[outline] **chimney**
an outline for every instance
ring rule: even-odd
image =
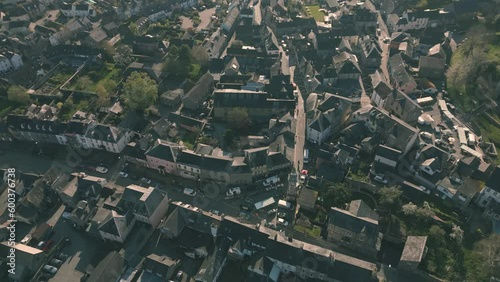
[[[288,242],[293,242],[293,238],[289,236],[288,238]]]

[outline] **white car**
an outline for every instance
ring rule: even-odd
[[[71,213],[67,212],[63,212],[62,217],[66,219],[71,219]]]
[[[304,183],[306,180],[306,175],[302,174],[300,177],[300,183]]]
[[[27,235],[22,239],[20,243],[23,244],[27,245],[31,240],[32,236],[32,235],[29,234]]]
[[[420,132],[421,137],[429,139],[432,139],[432,134],[428,132],[424,131]]]
[[[386,179],[382,176],[378,176],[378,175],[374,177],[374,180],[384,184],[387,184],[388,183],[387,179]]]
[[[54,274],[59,270],[55,267],[50,265],[46,265],[43,267],[43,271],[51,274]]]
[[[188,188],[185,188],[183,192],[185,194],[190,196],[194,196],[192,197],[196,196],[197,192],[192,189]]]
[[[145,177],[143,177],[142,179],[141,177],[141,182],[148,183],[146,184],[151,184],[151,180]]]
[[[122,177],[126,178],[127,176],[128,178],[128,173],[121,171],[120,173],[119,171],[119,176]]]
[[[285,226],[288,226],[288,221],[287,221],[282,218],[278,218],[277,222],[279,222],[277,223]]]
[[[98,166],[97,168],[96,166],[96,171],[100,173],[103,173],[104,174],[108,172],[108,169],[104,167],[100,166]]]

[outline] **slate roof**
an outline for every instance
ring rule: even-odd
[[[49,120],[42,120],[31,118],[27,116],[13,115],[8,115],[6,122],[7,126],[12,130],[17,131],[21,131],[38,133],[53,134],[62,134],[65,130],[65,123],[61,123],[57,121]]]
[[[377,70],[376,72],[370,75],[371,80],[373,89],[382,99],[384,99],[392,92],[392,88],[387,82],[381,73]]]
[[[372,219],[376,221],[378,221],[378,214],[372,209],[362,200],[361,199],[359,200],[354,200],[349,203],[348,210],[349,212],[358,217],[362,217]]]
[[[125,267],[125,260],[118,252],[114,251],[110,253],[101,261],[99,263],[88,278],[87,281],[90,282],[102,282],[115,281],[120,278]]]
[[[130,212],[128,212],[124,215],[120,215],[114,211],[112,211],[108,218],[98,227],[98,230],[115,236],[120,237],[119,230],[127,230],[132,222],[134,218],[134,215]]]
[[[350,212],[333,207],[330,211],[329,216],[329,220],[328,225],[334,226],[348,230],[356,234],[364,233],[366,237],[371,237],[373,242],[377,242],[376,238],[378,237],[378,221],[368,218],[358,217],[350,213]]]
[[[410,83],[416,83],[414,79],[408,72],[406,69],[406,64],[403,58],[402,57],[401,53],[399,53],[389,58],[388,62],[390,74],[391,74],[391,80],[392,80],[398,84],[399,86],[404,85]]]
[[[117,143],[123,136],[124,134],[123,130],[113,126],[94,123],[88,127],[87,132],[85,136],[92,139],[99,140],[107,142]]]
[[[486,183],[486,187],[490,187],[489,188],[494,190],[500,192],[500,166],[497,166],[493,171],[488,180]]]
[[[338,74],[345,73],[345,74],[358,73],[362,73],[355,55],[349,53],[344,51],[344,52],[340,53],[340,54],[333,57],[333,62],[335,67]]]
[[[146,155],[171,162],[175,162],[175,154],[173,150],[175,150],[172,148],[178,148],[179,146],[175,144],[168,142],[163,141],[158,139],[154,146],[145,153]]]
[[[195,110],[200,107],[203,102],[209,95],[212,89],[212,85],[214,80],[212,74],[206,73],[201,77],[191,89],[190,91],[186,93],[184,97],[181,98],[185,106],[189,109]]]
[[[150,270],[154,273],[156,273],[161,274],[163,278],[168,279],[170,279],[170,277],[166,277],[167,273],[169,272],[169,268],[174,267],[178,264],[176,262],[169,257],[168,257],[164,255],[160,256],[156,254],[151,254],[147,256],[146,257],[144,264],[144,268],[148,270]]]
[[[400,158],[402,154],[403,153],[399,150],[383,145],[379,145],[377,148],[376,155],[379,156],[392,160],[397,162]]]
[[[256,148],[244,150],[245,152],[246,161],[251,167],[255,167],[267,165],[268,147],[259,147],[261,148]]]
[[[193,118],[172,112],[168,115],[167,119],[171,122],[190,127],[198,127],[200,130],[203,126],[204,122]]]
[[[247,224],[239,222],[237,219],[227,216],[225,216],[222,221],[218,230],[218,236],[230,238],[234,242],[238,240],[244,240],[247,242],[251,242],[257,245],[265,247],[267,243],[267,240],[270,235],[267,231],[262,230],[262,228],[257,229],[254,225]]]

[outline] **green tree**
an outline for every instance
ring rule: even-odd
[[[223,137],[224,143],[227,146],[231,146],[233,143],[235,135],[233,130],[231,129],[227,129]]]
[[[127,106],[134,110],[143,111],[150,106],[157,100],[158,96],[158,90],[156,82],[150,78],[146,73],[140,72],[132,72],[125,82],[123,86],[123,97]]]
[[[396,186],[392,186],[394,187],[384,187],[378,191],[379,199],[379,205],[384,208],[389,212],[391,212],[397,210],[401,207],[401,200],[402,190],[398,187]]]
[[[190,48],[186,45],[182,45],[178,50],[176,58],[170,55],[166,63],[165,70],[170,73],[182,77],[188,76],[191,68],[192,61],[191,52]]]
[[[248,112],[249,111],[245,108],[238,107],[230,110],[227,115],[227,125],[233,130],[241,132],[245,130],[250,126],[251,122]]]
[[[75,89],[80,90],[85,90],[89,88],[89,86],[93,84],[93,82],[90,78],[90,77],[85,75],[78,78],[77,83],[76,81]]]
[[[114,61],[117,65],[122,67],[127,66],[133,61],[133,56],[132,58],[133,53],[132,49],[129,46],[125,45],[120,45],[120,46],[116,48],[115,53],[113,56]]]
[[[98,84],[96,88],[96,91],[98,98],[96,102],[97,107],[102,107],[107,106],[110,102],[110,96],[108,90],[102,84]]]
[[[7,92],[7,97],[9,101],[20,104],[26,104],[30,101],[30,97],[25,87],[15,85],[10,87],[9,88]]]
[[[132,22],[129,26],[129,31],[134,35],[139,35],[139,30],[136,24]]]
[[[350,188],[347,184],[343,183],[337,183],[328,187],[327,188],[324,198],[324,202],[327,207],[342,207],[348,202],[352,200],[352,192]]]
[[[191,49],[191,56],[196,63],[202,66],[204,66],[208,65],[209,60],[209,56],[207,51],[203,46],[199,45],[195,46]]]

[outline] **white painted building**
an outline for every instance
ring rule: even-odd
[[[119,153],[123,150],[132,138],[133,132],[125,129],[121,129],[116,127],[94,123],[89,125],[85,135],[85,141],[80,144],[85,148],[89,148],[105,150],[110,152]]]
[[[72,4],[69,4],[65,3],[61,5],[61,9],[60,9],[62,14],[67,17],[81,17],[81,18],[89,16],[95,16],[95,11],[91,5],[83,1],[79,2],[76,2]]]

